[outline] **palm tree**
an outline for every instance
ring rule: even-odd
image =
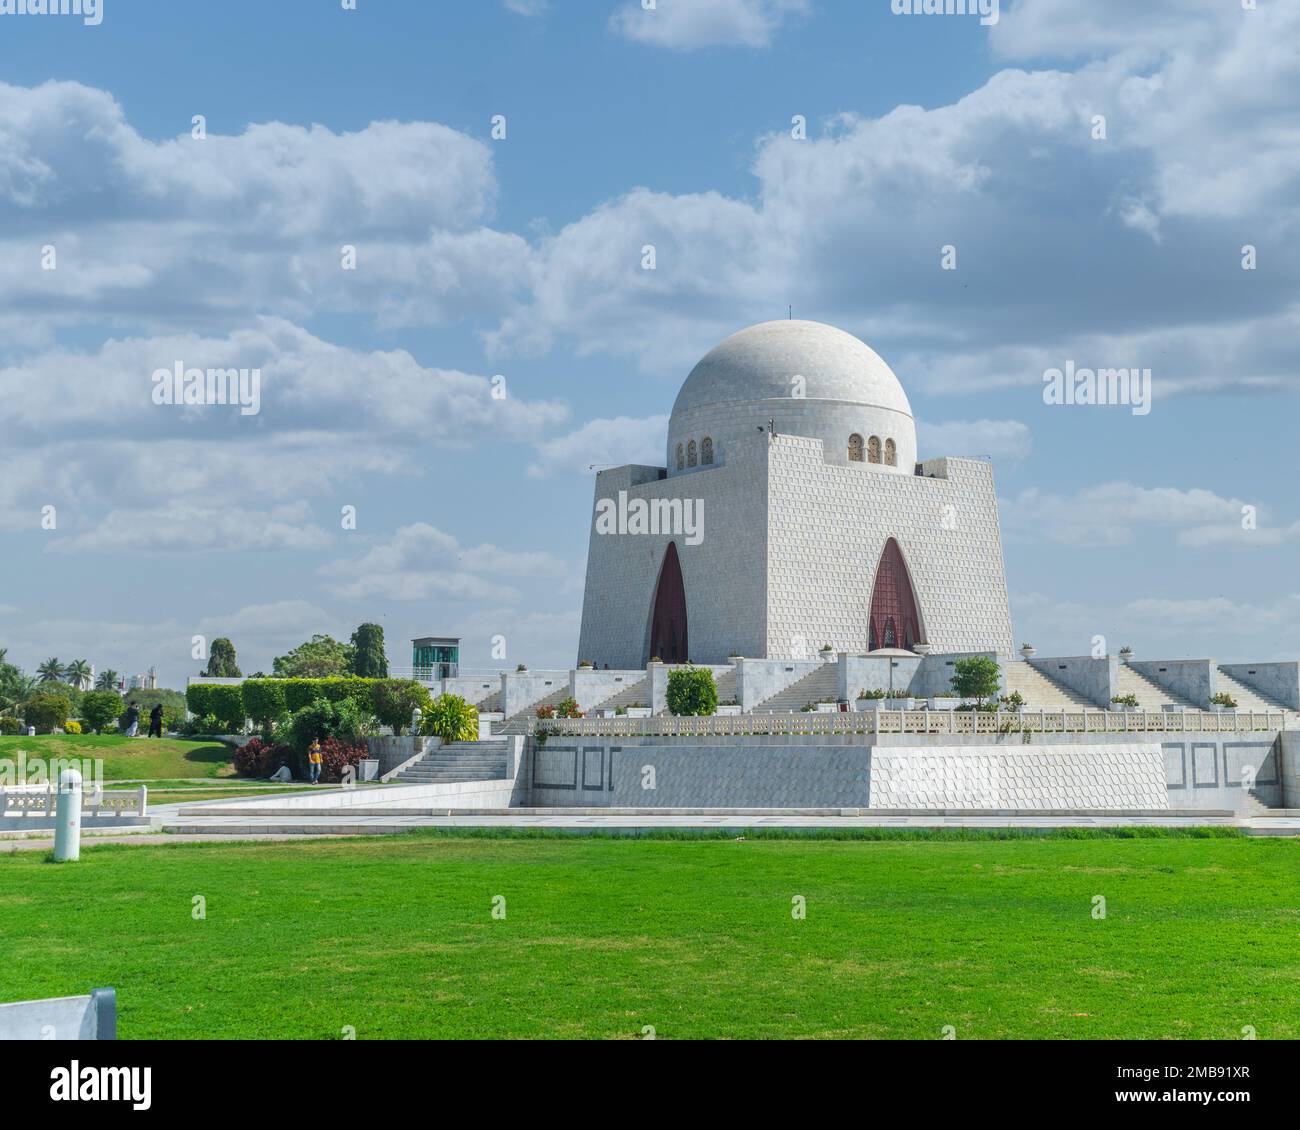
[[[36,689],[40,684],[36,678],[26,675],[14,668],[12,674],[0,682],[0,710],[7,710],[22,704]]]
[[[96,688],[100,690],[116,690],[119,677],[118,673],[112,669],[106,669],[98,675],[96,682]]]
[[[38,666],[37,671],[40,682],[56,682],[62,680],[64,671],[63,666],[57,658],[49,658]]]
[[[90,664],[83,659],[70,662],[64,669],[64,676],[70,684],[83,691],[88,689],[92,681],[92,669]]]

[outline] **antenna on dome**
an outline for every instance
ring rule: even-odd
[[[792,321],[792,305],[788,305],[788,319]]]

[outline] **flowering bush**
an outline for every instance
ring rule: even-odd
[[[349,766],[354,769],[362,759],[368,757],[368,748],[364,745],[349,744],[339,738],[327,738],[321,743],[322,763],[322,781],[337,783],[342,780],[344,769]],[[356,779],[355,772],[352,779]]]
[[[283,764],[293,764],[293,751],[289,746],[267,741],[261,738],[254,738],[234,752],[233,761],[237,774],[244,777],[263,778],[268,777]]]
[[[553,719],[556,715],[556,709],[554,705],[549,704],[545,704],[538,707],[536,711],[536,717],[540,719]]]
[[[570,697],[561,701],[555,708],[555,716],[562,718],[580,718],[583,716],[579,709],[575,699]]]
[[[64,734],[81,734],[82,730],[80,722],[73,720],[66,720],[63,726]]]

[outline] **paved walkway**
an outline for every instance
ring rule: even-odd
[[[1210,826],[1239,827],[1255,835],[1300,835],[1300,818],[1239,818],[1227,815],[1004,815],[877,815],[847,816],[790,812],[768,814],[719,812],[708,814],[549,813],[535,810],[492,813],[426,814],[375,813],[246,816],[240,815],[170,816],[163,826],[174,832],[192,834],[207,832],[235,836],[256,833],[295,834],[328,832],[334,834],[389,834],[421,828],[533,828],[581,831],[627,831],[668,828],[740,831],[764,828],[894,828],[1039,829],[1139,827],[1185,828]]]

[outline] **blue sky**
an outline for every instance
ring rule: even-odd
[[[1150,657],[1280,658],[1300,653],[1300,504],[1296,498],[1300,13],[1265,0],[1252,12],[1218,0],[1005,3],[994,27],[967,16],[894,16],[887,0],[660,0],[652,13],[633,2],[538,3],[293,0],[196,5],[108,0],[98,28],[64,16],[0,16],[0,643],[28,668],[51,654],[134,672],[155,664],[170,686],[192,673],[191,636],[231,635],[249,671],[319,630],[345,637],[362,619],[384,623],[398,665],[413,634],[460,633],[468,665],[488,665],[491,637],[506,636],[509,663],[570,664],[575,656],[593,463],[661,460],[664,416],[693,361],[730,331],[786,313],[837,323],[870,343],[900,375],[919,421],[921,454],[989,454],[995,462],[1016,633],[1046,653],[1086,653],[1096,635]],[[254,418],[152,405],[149,374],[176,361],[263,368],[263,410]],[[1044,405],[1042,372],[1066,363],[1152,368],[1154,411]],[[341,245],[358,247],[358,271],[339,270]],[[957,271],[938,269],[942,245],[957,247]],[[657,271],[639,270],[643,244],[656,245]],[[1241,270],[1242,245],[1257,247],[1258,270]],[[357,507],[357,530],[339,528],[343,505]],[[505,401],[486,395],[495,374],[506,377]],[[193,115],[206,116],[207,139],[191,138]],[[791,138],[792,116],[807,118],[807,139]],[[56,248],[57,269],[42,271],[42,247]],[[1242,530],[1242,506],[1256,507],[1256,529]],[[57,528],[40,528],[45,505],[57,507]]]

